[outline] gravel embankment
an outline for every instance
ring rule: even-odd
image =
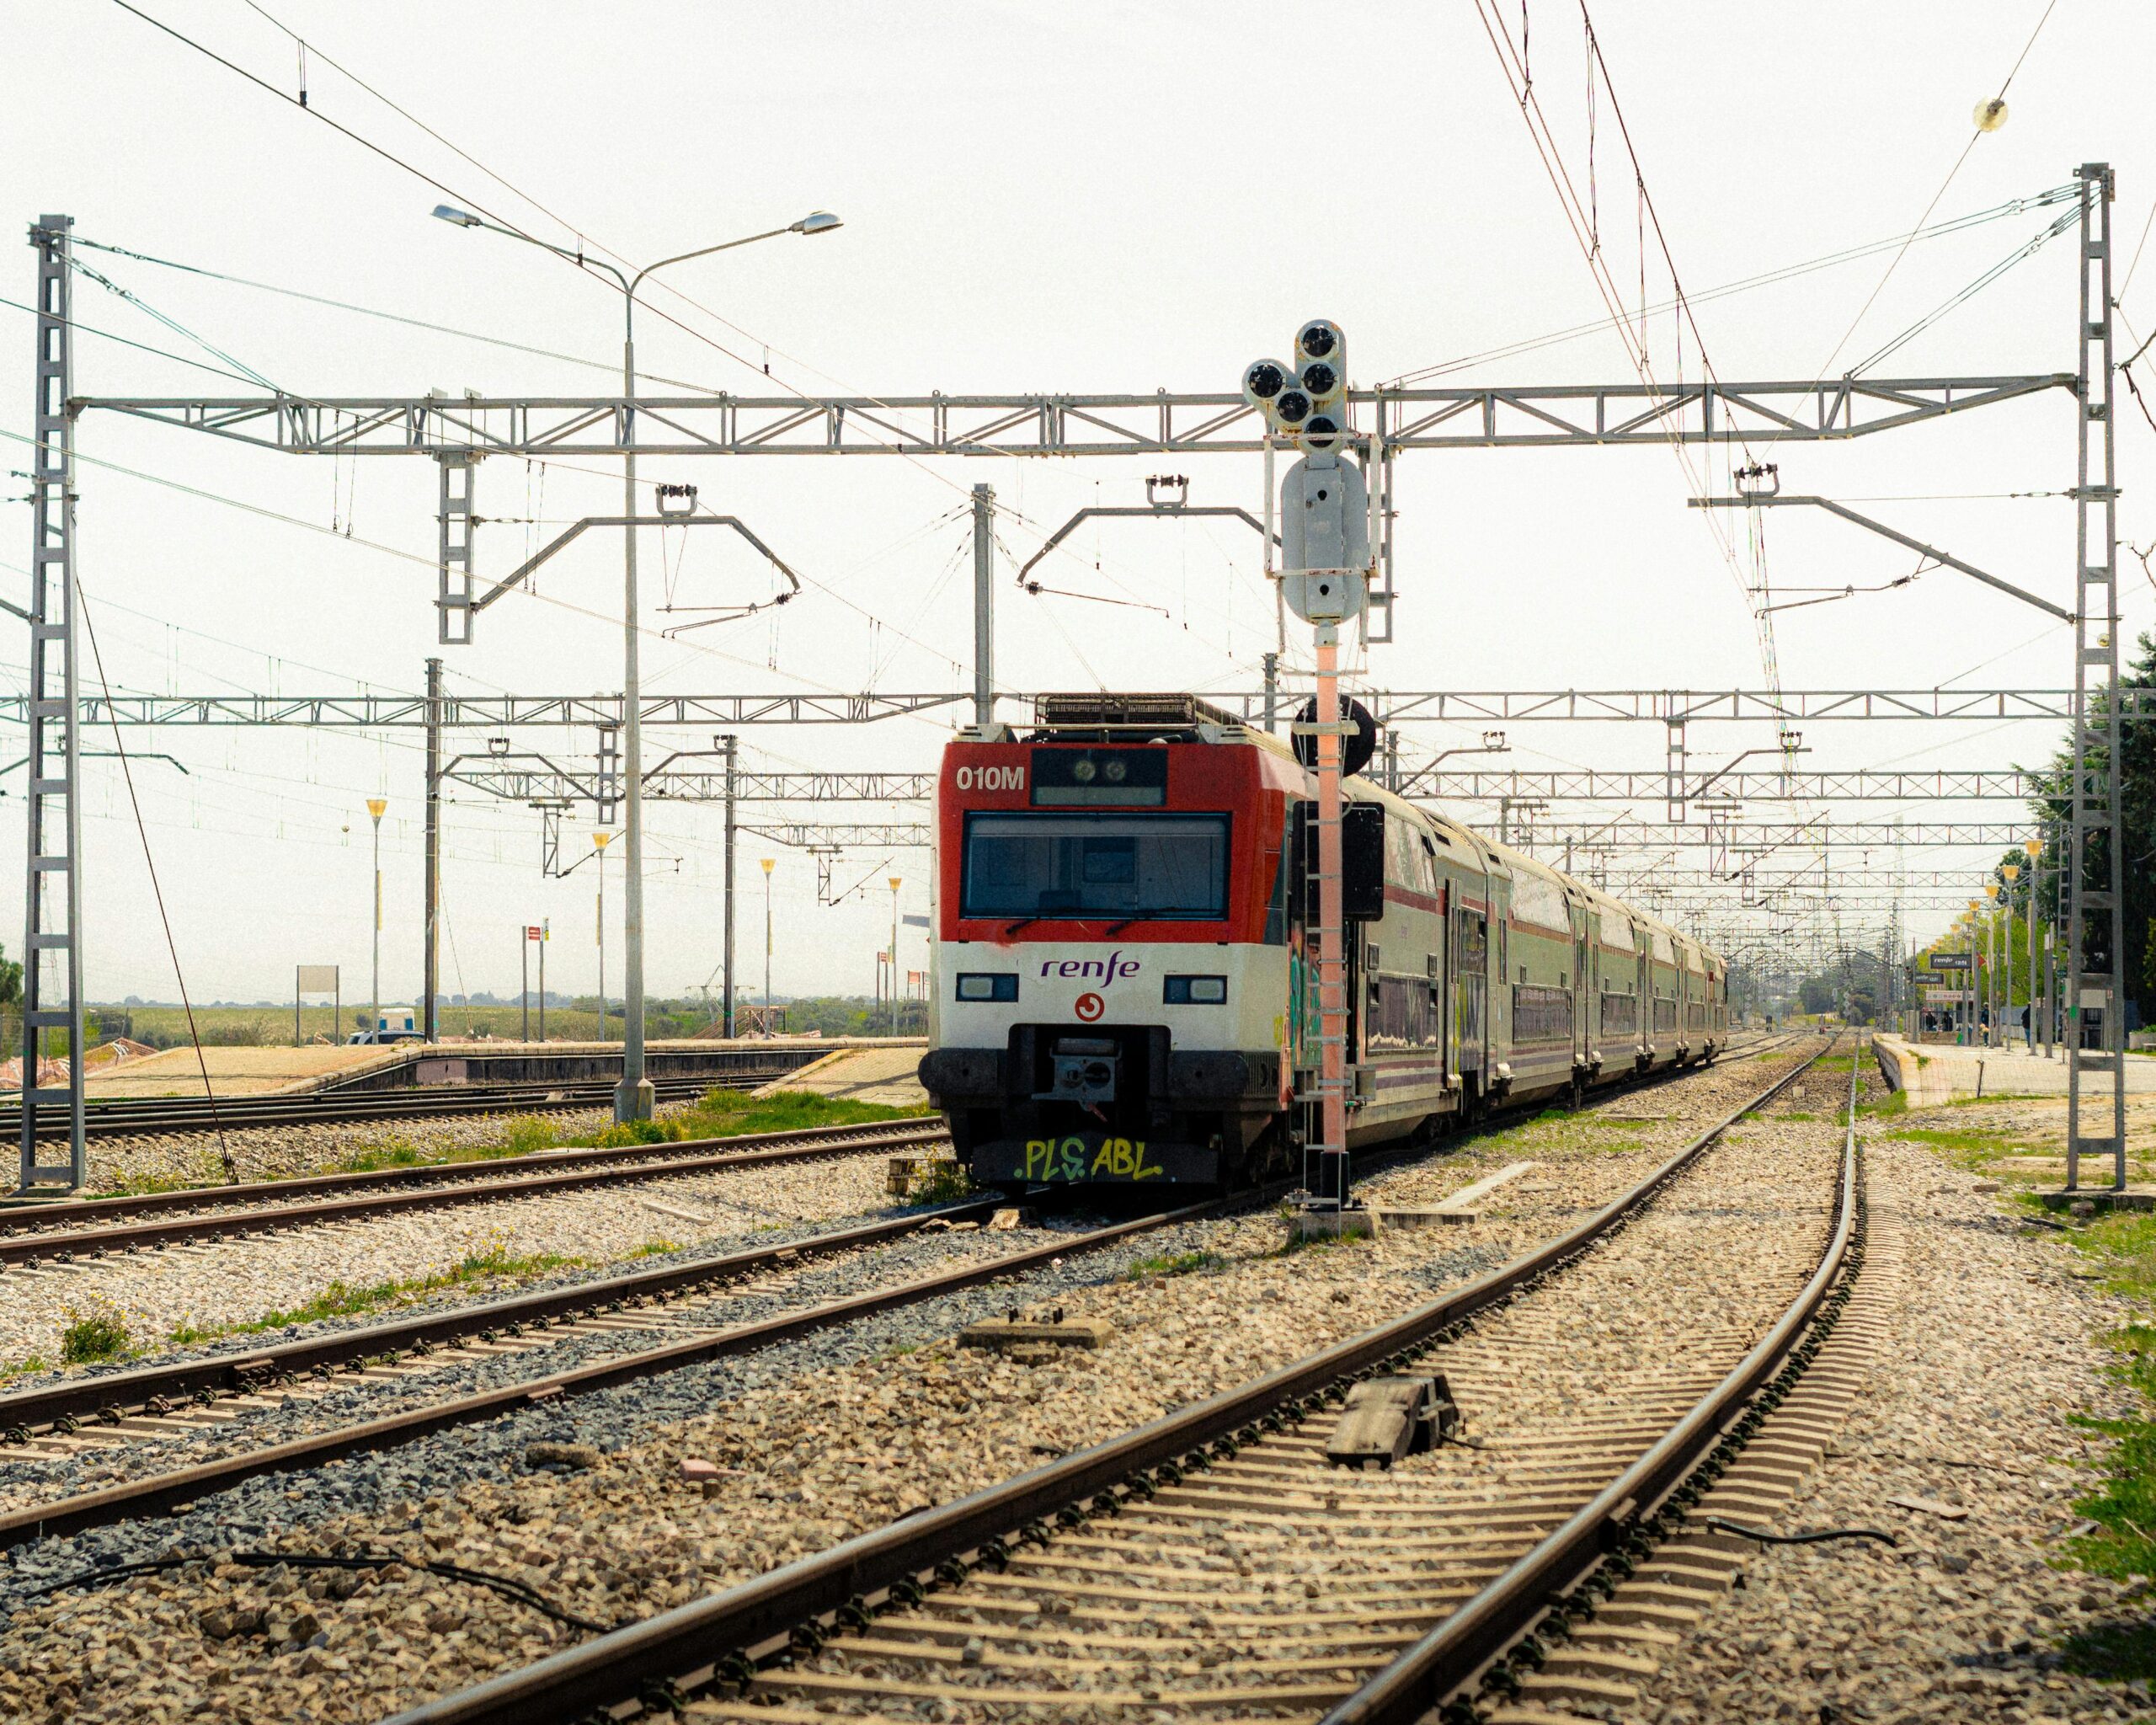
[[[2096,1626],[2147,1624],[2147,1599],[2127,1599],[2115,1583],[2062,1567],[2063,1541],[2078,1524],[2072,1501],[2093,1488],[2102,1442],[2071,1422],[2076,1413],[2115,1416],[2130,1411],[2131,1395],[2103,1375],[2106,1356],[2095,1338],[2131,1317],[2124,1304],[2100,1291],[2057,1235],[2023,1226],[1971,1177],[1919,1146],[1875,1136],[1869,1152],[1872,1204],[1903,1231],[1907,1247],[1871,1379],[1836,1440],[1780,1521],[1781,1530],[1873,1525],[1895,1534],[1898,1550],[1857,1542],[1776,1548],[1745,1558],[1745,1588],[1727,1594],[1665,1665],[1639,1717],[1664,1725],[1718,1725],[1724,1720],[2144,1720],[2151,1717],[2147,1686],[2100,1683],[2063,1669],[2062,1642]],[[1902,1496],[1963,1511],[1959,1519],[1893,1504]]]
[[[1473,1226],[1391,1232],[1380,1243],[1283,1253],[1278,1221],[1263,1215],[1186,1226],[1065,1262],[1022,1284],[950,1296],[787,1347],[460,1430],[307,1476],[258,1481],[184,1516],[24,1548],[9,1577],[9,1591],[91,1566],[157,1552],[280,1544],[319,1551],[344,1540],[439,1557],[517,1577],[582,1615],[611,1622],[661,1610],[926,1503],[946,1500],[1235,1383],[1377,1322],[1481,1270],[1620,1188],[1772,1074],[1765,1063],[1743,1062],[1676,1087],[1616,1099],[1608,1111],[1668,1117],[1596,1134],[1570,1120],[1530,1126],[1428,1166],[1425,1197],[1454,1190],[1508,1160],[1545,1162],[1547,1177],[1505,1189]],[[0,1639],[0,1712],[43,1712],[66,1692],[81,1720],[175,1717],[206,1700],[206,1717],[368,1719],[560,1644],[558,1634],[533,1614],[419,1574],[368,1582],[348,1599],[312,1598],[298,1578],[189,1573],[157,1588],[114,1589],[25,1607]],[[1107,1318],[1116,1337],[1104,1350],[1007,1358],[953,1347],[959,1325],[1015,1303]],[[590,1445],[587,1463],[562,1475],[529,1466],[526,1448],[537,1440]],[[157,1680],[125,1658],[85,1659],[84,1647],[123,1648],[129,1638],[163,1650]],[[1124,1277],[1135,1259],[1162,1262],[1209,1253],[1195,1274]],[[707,1486],[681,1479],[689,1458],[725,1469]]]
[[[512,1121],[541,1120],[564,1137],[590,1134],[612,1123],[611,1107],[539,1108],[494,1114],[452,1114],[296,1125],[227,1128],[222,1137],[239,1181],[273,1179],[335,1171],[354,1156],[407,1146],[427,1157],[499,1144]],[[227,1179],[216,1133],[192,1131],[118,1135],[88,1140],[89,1190],[93,1194],[140,1189],[152,1183],[211,1185]],[[654,1114],[662,1119],[691,1108],[691,1102],[659,1103]]]
[[[14,1269],[5,1279],[13,1297],[0,1306],[0,1360],[57,1359],[62,1329],[77,1316],[96,1311],[115,1312],[137,1344],[153,1343],[184,1325],[243,1322],[299,1308],[337,1282],[353,1289],[445,1274],[468,1258],[498,1252],[513,1259],[548,1256],[602,1264],[620,1260],[658,1241],[680,1246],[763,1238],[775,1229],[859,1215],[886,1204],[884,1156],[871,1153],[822,1162],[687,1176],[549,1196],[473,1203],[306,1228],[301,1231]]]

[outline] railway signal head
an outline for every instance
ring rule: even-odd
[[[1244,373],[1242,389],[1245,402],[1270,417],[1279,395],[1295,380],[1295,367],[1287,362],[1267,359],[1253,362]]]
[[[1242,379],[1242,398],[1264,415],[1269,434],[1283,438],[1291,447],[1326,453],[1337,449],[1347,441],[1345,339],[1338,326],[1324,318],[1306,322],[1297,335],[1292,357],[1286,360],[1262,359],[1246,367]]]

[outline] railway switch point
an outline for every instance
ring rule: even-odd
[[[1339,1421],[1326,1441],[1326,1454],[1331,1465],[1364,1469],[1373,1463],[1384,1471],[1405,1456],[1433,1450],[1459,1425],[1460,1413],[1443,1375],[1425,1376],[1396,1375],[1372,1379],[1352,1388]]]

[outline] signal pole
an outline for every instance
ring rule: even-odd
[[[1295,724],[1292,733],[1310,738],[1316,782],[1315,814],[1319,927],[1313,932],[1319,1012],[1316,1163],[1305,1210],[1309,1226],[1328,1232],[1368,1231],[1373,1224],[1364,1212],[1358,1230],[1349,1199],[1347,1124],[1349,1077],[1347,986],[1348,930],[1344,903],[1342,784],[1344,737],[1357,727],[1342,723],[1338,682],[1340,625],[1366,608],[1371,571],[1369,494],[1359,473],[1339,457],[1348,442],[1344,336],[1333,323],[1316,318],[1300,328],[1291,361],[1262,360],[1245,369],[1243,397],[1263,414],[1268,427],[1267,515],[1271,511],[1269,448],[1274,435],[1306,453],[1285,475],[1279,494],[1283,601],[1314,630],[1315,690],[1312,722]]]

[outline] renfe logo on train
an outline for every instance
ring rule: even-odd
[[[1022,792],[1025,788],[1026,768],[1022,765],[991,766],[963,766],[955,770],[954,779],[956,788],[962,791],[977,790]]]
[[[1105,987],[1119,977],[1137,975],[1142,967],[1140,960],[1125,957],[1120,950],[1102,959],[1049,959],[1042,963],[1040,974],[1043,978],[1098,979]]]

